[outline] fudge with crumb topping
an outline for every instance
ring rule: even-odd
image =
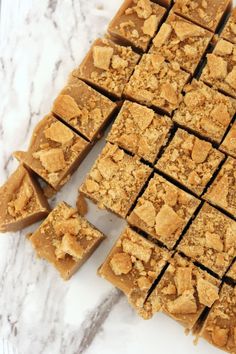
[[[235,284],[236,280],[236,260],[232,265],[228,271],[226,275],[226,277],[233,281]]]
[[[231,42],[231,43],[236,44],[236,8],[234,8],[230,15],[224,28],[221,34],[220,33],[220,37]]]
[[[235,121],[227,134],[220,147],[220,150],[236,158],[236,121]]]

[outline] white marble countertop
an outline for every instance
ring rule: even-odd
[[[105,211],[99,211],[91,203],[88,218],[108,236],[99,248],[76,275],[68,282],[62,281],[54,269],[45,262],[37,259],[30,245],[24,236],[29,229],[21,233],[0,235],[0,353],[39,354],[138,354],[149,353],[180,354],[184,353],[193,354],[201,353],[215,354],[220,352],[203,341],[196,347],[192,344],[194,338],[185,336],[182,328],[173,321],[161,314],[148,321],[141,320],[128,305],[125,298],[120,293],[104,280],[97,277],[96,271],[122,229],[124,222]],[[0,32],[0,152],[0,185],[18,164],[10,157],[15,149],[25,149],[35,124],[49,111],[53,100],[63,85],[70,71],[78,65],[94,39],[104,33],[107,23],[121,3],[121,0],[0,0],[1,11]],[[102,140],[89,155],[69,183],[57,196],[53,203],[63,200],[75,204],[78,187],[104,144]]]

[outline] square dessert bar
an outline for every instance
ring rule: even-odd
[[[212,53],[207,55],[207,61],[206,65],[203,70],[200,79],[218,89],[222,92],[236,98],[236,45],[224,40],[225,39],[220,39],[217,43]]]
[[[183,191],[159,175],[155,174],[153,178],[150,181],[147,188],[139,199],[134,209],[128,217],[128,222],[132,225],[148,233],[152,237],[160,241],[170,249],[173,248],[181,235],[182,231],[193,216],[197,208],[200,204],[200,200]]]
[[[230,124],[236,111],[236,101],[228,97],[209,87],[202,82],[195,80],[193,80],[191,84],[186,85],[184,89],[185,93],[186,93],[183,100],[180,105],[179,109],[174,113],[173,120],[182,126],[187,128],[212,141],[219,144],[222,140],[226,131]]]
[[[14,153],[14,156],[27,167],[32,170],[56,190],[59,190],[69,179],[71,175],[77,168],[91,147],[89,143],[51,115],[47,115],[44,119],[40,121],[34,130],[28,151],[26,152],[19,151]]]
[[[220,349],[233,354],[236,352],[236,287],[232,287],[224,283],[220,293],[220,297],[215,303],[209,313],[201,331],[199,335],[204,338],[211,344],[219,348]]]
[[[22,229],[42,219],[48,215],[50,211],[50,208],[46,199],[38,183],[28,171],[21,165],[20,165],[14,173],[9,177],[7,181],[0,189],[0,232],[17,231]]]
[[[226,24],[220,36],[222,38],[229,41],[234,44],[236,44],[236,8],[234,8],[230,15]]]
[[[181,68],[187,71],[191,74],[194,74],[213,36],[212,33],[172,13],[171,13],[164,24],[161,27],[153,41],[153,44],[150,51],[152,53],[163,55],[168,62],[177,61]]]
[[[157,169],[184,186],[195,194],[200,196],[216,171],[224,157],[224,155],[213,147],[211,143],[204,141],[181,129],[178,129],[174,137],[159,160],[156,165]]]
[[[134,72],[130,80],[125,89],[124,94],[127,98],[144,104],[148,106],[152,106],[170,115],[179,105],[182,99],[182,90],[189,78],[189,74],[180,69],[179,64],[175,62],[169,63],[165,61],[164,57],[158,54],[144,54],[140,62],[136,67]]]
[[[221,277],[226,273],[233,260],[236,255],[236,222],[208,204],[205,204],[184,236],[178,247],[178,250],[199,263]]]
[[[154,3],[149,0],[125,0],[123,4],[110,24],[108,28],[108,32],[114,40],[118,40],[121,44],[126,45],[130,45],[135,48],[144,52],[147,51],[149,45],[152,39],[156,33],[160,23],[162,19],[166,12],[166,9],[157,4]]]
[[[91,170],[80,189],[83,194],[94,201],[101,208],[106,208],[120,216],[125,218],[133,204],[137,198],[145,183],[148,179],[152,171],[152,169],[144,164],[136,157],[130,156],[117,146],[107,143]]]
[[[131,305],[137,310],[142,307],[153,284],[167,263],[170,255],[167,251],[159,247],[153,243],[147,240],[129,228],[126,228],[110,252],[105,261],[98,270],[98,274],[110,282],[115,286],[125,293]]]
[[[229,131],[222,143],[220,147],[220,150],[236,158],[236,121],[235,121]]]
[[[52,110],[53,113],[89,140],[92,141],[99,137],[109,122],[113,113],[117,107],[115,103],[99,93],[82,81],[74,77],[72,77],[64,88],[54,102]]]
[[[229,213],[236,218],[236,159],[229,157],[228,158],[221,168],[219,173],[214,181],[209,188],[204,196],[204,198],[212,204],[217,206],[221,208],[225,211]],[[236,239],[236,234],[235,237]]]
[[[96,249],[104,238],[104,235],[88,222],[88,221],[78,214],[77,210],[62,202],[51,212],[47,218],[35,232],[29,236],[29,238],[39,258],[42,258],[54,265],[64,280],[68,280],[81,266]]]
[[[226,275],[226,277],[235,283],[236,283],[236,259],[235,261],[230,268]]]
[[[191,262],[177,254],[170,260],[170,264],[159,282],[145,304],[143,310],[139,313],[146,319],[151,317],[156,313],[161,311],[178,322],[189,330],[192,329],[202,313],[208,307],[210,308],[219,297],[219,291],[220,281],[215,278],[206,272],[200,269]]]
[[[78,69],[74,70],[73,75],[83,80],[97,89],[116,98],[121,98],[125,85],[128,81],[134,69],[140,58],[140,56],[134,52],[130,47],[123,47],[107,39],[97,39],[92,46],[90,50]]]
[[[175,4],[172,10],[179,15],[213,32],[215,32],[221,23],[223,19],[229,12],[231,8],[232,4],[232,0],[175,0]]]
[[[157,114],[152,110],[144,106],[127,101],[125,101],[121,110],[115,121],[107,138],[108,142],[114,143],[128,151],[151,163],[154,163],[161,149],[167,142],[173,124],[170,118],[161,116]]]

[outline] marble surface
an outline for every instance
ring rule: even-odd
[[[124,222],[105,211],[98,211],[94,205],[90,204],[88,219],[109,236],[77,274],[68,282],[62,281],[54,269],[43,261],[36,259],[33,250],[24,236],[27,232],[33,230],[35,226],[21,233],[0,235],[0,353],[39,354],[121,354],[163,353],[167,354],[198,353],[216,354],[218,351],[203,341],[196,347],[192,344],[194,338],[185,336],[181,327],[163,315],[158,315],[148,322],[138,318],[119,291],[96,275],[96,270],[103,260],[124,226]],[[64,83],[70,71],[78,65],[94,39],[104,33],[107,23],[121,3],[121,0],[1,0],[0,39],[0,152],[0,185],[18,164],[10,156],[15,149],[25,149],[34,126],[49,110],[55,96]],[[76,199],[77,190],[87,172],[104,144],[102,139],[89,155],[69,183],[52,201],[53,206],[59,201],[65,200],[73,205]]]

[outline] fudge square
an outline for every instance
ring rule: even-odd
[[[10,176],[6,182],[0,189],[0,232],[17,231],[22,229],[42,219],[48,215],[50,211],[50,208],[46,199],[37,181],[33,177],[31,173],[26,170],[21,164],[14,173]]]
[[[140,57],[139,55],[132,51],[131,47],[123,47],[107,39],[97,39],[92,46],[90,50],[78,69],[74,70],[73,75],[74,76],[79,78],[98,89],[117,98],[121,98],[125,85],[128,81]]]
[[[220,150],[236,158],[236,121],[235,121],[229,131],[222,143],[220,147]]]
[[[105,128],[117,106],[116,104],[90,87],[82,81],[74,77],[72,77],[56,99],[53,105],[52,112],[62,120],[78,132],[91,141],[98,137]]]
[[[225,133],[231,122],[236,111],[236,101],[228,97],[209,87],[202,82],[195,80],[193,80],[191,84],[186,85],[184,89],[185,93],[186,93],[183,100],[180,105],[179,109],[174,113],[173,120],[182,126],[188,128],[206,138],[216,143],[221,143]]]
[[[230,15],[230,16],[221,34],[220,33],[220,37],[231,42],[231,43],[236,44],[236,8],[234,8]]]
[[[196,137],[181,129],[178,129],[174,137],[159,160],[156,165],[157,169],[183,185],[195,194],[199,196],[202,194],[209,181],[210,181],[224,157],[222,153],[212,147],[212,144]]]
[[[177,254],[170,260],[170,264],[154,290],[151,294],[140,313],[145,319],[151,318],[156,313],[161,311],[178,322],[189,330],[192,329],[202,313],[208,307],[210,308],[219,297],[219,289],[220,281],[209,274],[207,272],[200,269],[191,262]]]
[[[236,260],[232,265],[230,269],[229,270],[226,275],[227,277],[227,278],[231,279],[235,284],[236,280]]]
[[[159,240],[170,249],[174,247],[180,236],[184,228],[193,216],[197,208],[200,204],[200,200],[183,191],[156,173],[150,181],[146,189],[139,199],[135,207],[128,218],[128,222],[132,225],[146,232],[155,239]]]
[[[125,0],[123,4],[110,24],[108,28],[108,32],[114,40],[118,40],[121,44],[126,45],[130,45],[135,48],[142,51],[147,51],[149,45],[152,39],[156,33],[160,23],[162,19],[166,12],[166,9],[157,4],[154,3],[149,0]]]
[[[145,183],[148,179],[153,169],[140,162],[137,156],[134,157],[130,156],[117,146],[107,143],[91,170],[80,189],[81,193],[94,201],[101,208],[105,208],[124,218],[125,218],[133,204],[137,198]]]
[[[187,71],[191,74],[194,74],[213,36],[212,33],[172,13],[171,13],[164,24],[161,27],[153,41],[153,44],[150,50],[151,53],[159,54],[164,56],[168,62],[177,61],[181,68]]]
[[[161,116],[157,114],[152,110],[144,106],[127,101],[125,101],[120,112],[112,126],[111,130],[107,138],[107,141],[114,143],[133,154],[137,155],[150,163],[154,163],[161,149],[167,142],[173,124],[170,118]]]
[[[208,204],[205,204],[186,233],[178,246],[178,250],[199,263],[221,277],[226,273],[233,260],[236,255],[236,222]]]
[[[29,238],[39,258],[43,258],[54,266],[58,271],[64,280],[68,280],[81,266],[96,249],[104,238],[104,235],[93,226],[84,218],[78,214],[77,210],[62,202],[51,212],[47,218],[35,232],[29,236]]]
[[[171,255],[165,250],[159,247],[153,243],[147,240],[131,229],[127,227],[121,235],[104,262],[98,270],[98,274],[110,282],[122,291],[127,297],[130,304],[137,310],[142,307],[153,284],[163,269]]]
[[[209,188],[204,196],[204,198],[212,204],[221,208],[225,211],[229,213],[236,218],[236,159],[229,157],[227,159],[221,168],[219,173],[214,181]]]
[[[144,54],[140,62],[136,67],[134,72],[130,80],[125,89],[124,94],[127,98],[161,110],[166,113],[169,114],[178,107],[182,99],[182,90],[189,78],[189,74],[180,69],[179,64],[175,62],[167,63],[162,55],[156,54]]]
[[[224,283],[220,293],[220,298],[216,301],[207,317],[202,329],[199,335],[208,341],[208,342],[222,350],[231,353],[236,353],[236,287],[232,287]]]
[[[214,49],[213,53],[207,55],[207,61],[206,65],[203,70],[200,79],[208,84],[213,86],[218,89],[222,92],[236,98],[236,45],[224,40],[225,39],[220,39],[217,43]]]
[[[89,143],[51,115],[47,115],[44,119],[40,121],[34,130],[28,151],[26,152],[19,151],[14,153],[14,156],[27,167],[32,170],[56,190],[59,190],[69,179],[72,173],[75,171],[86,155],[91,146]]]

